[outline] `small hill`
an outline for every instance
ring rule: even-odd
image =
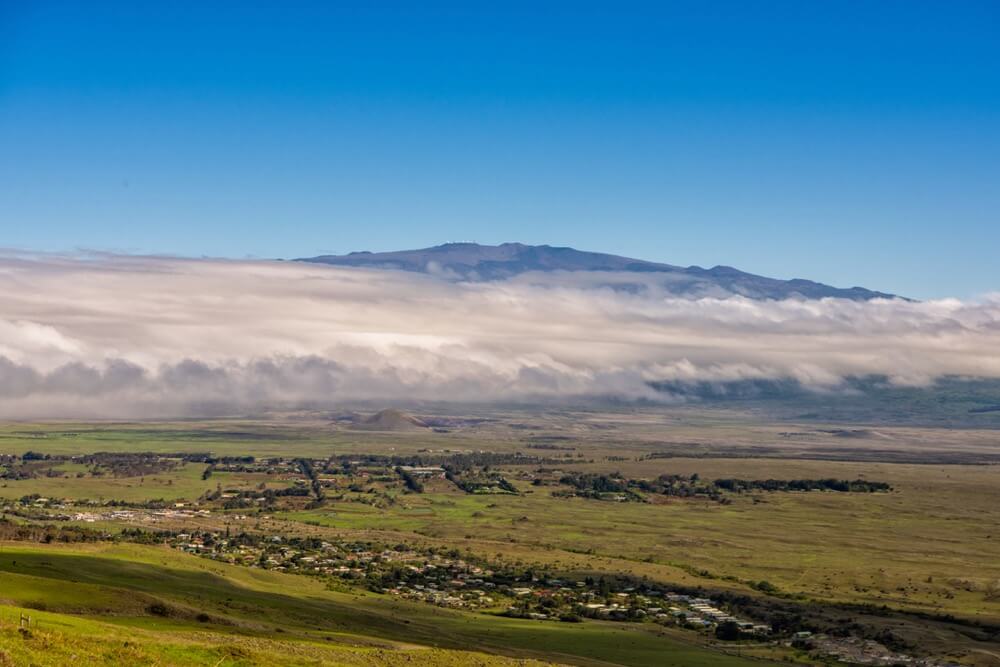
[[[421,429],[427,428],[428,424],[414,416],[397,409],[385,409],[353,423],[353,428],[357,428],[369,430],[398,431]]]

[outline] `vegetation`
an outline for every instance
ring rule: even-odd
[[[581,665],[740,664],[753,660],[813,662],[868,641],[895,655],[937,656],[985,666],[1000,643],[1000,567],[995,556],[1000,489],[995,466],[977,464],[997,453],[994,432],[776,423],[725,413],[678,410],[667,416],[652,412],[497,412],[484,419],[419,417],[440,427],[381,431],[297,417],[270,421],[232,420],[175,424],[16,424],[0,426],[0,647],[0,663],[58,664],[77,651],[111,664],[393,664],[418,654],[422,664],[498,664],[524,657]],[[21,612],[33,618],[30,639],[16,629]],[[824,638],[784,646],[797,631]]]

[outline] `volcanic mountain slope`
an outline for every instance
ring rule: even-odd
[[[832,297],[859,300],[895,297],[891,294],[878,292],[859,287],[839,288],[803,279],[781,280],[748,273],[724,265],[706,269],[695,266],[684,267],[600,253],[580,251],[569,247],[538,246],[510,243],[493,246],[470,243],[450,243],[423,249],[379,253],[355,252],[345,255],[326,255],[296,260],[339,266],[378,268],[433,274],[446,279],[468,281],[493,281],[511,279],[523,274],[567,272],[599,274],[601,284],[623,289],[637,289],[654,283],[674,294],[694,297],[739,295],[756,299],[817,298]],[[608,274],[615,274],[617,279],[608,278]]]

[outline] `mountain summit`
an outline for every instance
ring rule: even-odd
[[[803,279],[781,280],[748,273],[724,265],[706,269],[696,266],[684,267],[602,253],[582,251],[567,247],[506,243],[494,246],[471,243],[449,243],[424,249],[374,253],[370,252],[353,252],[346,255],[325,255],[295,260],[339,266],[375,268],[429,273],[456,280],[477,281],[493,281],[509,279],[530,272],[586,272],[608,274],[643,274],[643,284],[655,281],[672,293],[687,296],[713,296],[740,295],[755,299],[816,298],[832,297],[860,300],[895,297],[891,294],[878,292],[859,287],[839,288]],[[608,286],[630,288],[617,279],[608,282]]]

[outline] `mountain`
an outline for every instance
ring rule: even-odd
[[[781,280],[748,273],[724,265],[706,269],[696,266],[684,267],[602,253],[580,251],[569,247],[538,246],[510,243],[493,246],[470,243],[450,243],[423,249],[376,253],[356,251],[346,255],[325,255],[295,260],[339,266],[377,268],[428,273],[455,280],[478,281],[506,280],[527,273],[587,272],[617,275],[617,280],[606,279],[607,285],[622,289],[637,289],[654,281],[672,293],[688,296],[716,296],[739,295],[757,299],[812,298],[834,297],[858,300],[895,297],[891,295],[858,287],[839,288],[803,279]],[[621,281],[621,275],[631,275],[636,279],[631,283]]]

